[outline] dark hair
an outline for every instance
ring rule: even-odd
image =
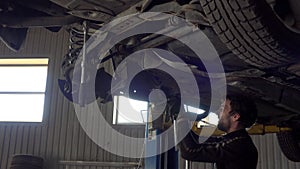
[[[252,98],[248,96],[240,95],[227,95],[226,99],[230,100],[230,104],[232,112],[234,113],[238,113],[240,116],[239,120],[244,127],[247,128],[251,127],[255,122],[257,117],[257,109],[255,104]]]

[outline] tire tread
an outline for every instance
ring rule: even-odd
[[[279,145],[284,155],[290,160],[296,162],[300,162],[300,151],[299,140],[296,140],[296,138],[293,132],[294,131],[287,131],[283,132],[277,133],[277,137]]]
[[[256,2],[252,0],[200,0],[200,2],[203,7],[205,13],[208,17],[216,33],[218,34],[220,38],[234,53],[247,62],[253,65],[263,68],[275,67],[288,64],[295,60],[296,56],[286,50],[270,32],[268,27],[262,22],[263,18],[262,14],[256,9]]]

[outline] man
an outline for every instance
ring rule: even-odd
[[[181,141],[179,145],[182,157],[187,160],[193,161],[204,162],[211,162],[216,163],[217,169],[256,169],[257,162],[258,158],[258,154],[257,150],[250,137],[245,129],[251,127],[256,120],[257,114],[257,110],[255,105],[253,101],[247,97],[243,96],[228,95],[224,104],[221,110],[220,109],[218,128],[226,133],[226,135],[219,137],[211,137],[202,143],[198,143],[198,137],[195,133],[191,132]],[[179,118],[178,121],[179,128],[184,126],[184,118]]]

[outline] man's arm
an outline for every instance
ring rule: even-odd
[[[181,155],[184,159],[192,161],[205,162],[223,162],[229,160],[236,159],[236,157],[240,155],[240,153],[243,148],[241,142],[239,142],[243,139],[236,137],[237,138],[224,139],[220,137],[212,137],[208,138],[205,142],[201,143],[198,142],[198,135],[197,135],[191,131],[183,138],[183,139],[179,144]],[[181,121],[180,127],[186,127],[182,125],[187,125],[187,123],[182,123]]]

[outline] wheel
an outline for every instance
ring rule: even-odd
[[[296,162],[300,162],[300,134],[299,132],[291,131],[284,131],[286,132],[281,132],[277,133],[277,137],[279,145],[284,155],[290,160]]]
[[[274,8],[264,0],[200,0],[201,5],[212,26],[216,33],[232,52],[248,63],[260,68],[269,68],[287,65],[299,60],[300,56],[300,33],[291,29],[289,25],[285,23],[275,11],[278,11],[278,7]]]

